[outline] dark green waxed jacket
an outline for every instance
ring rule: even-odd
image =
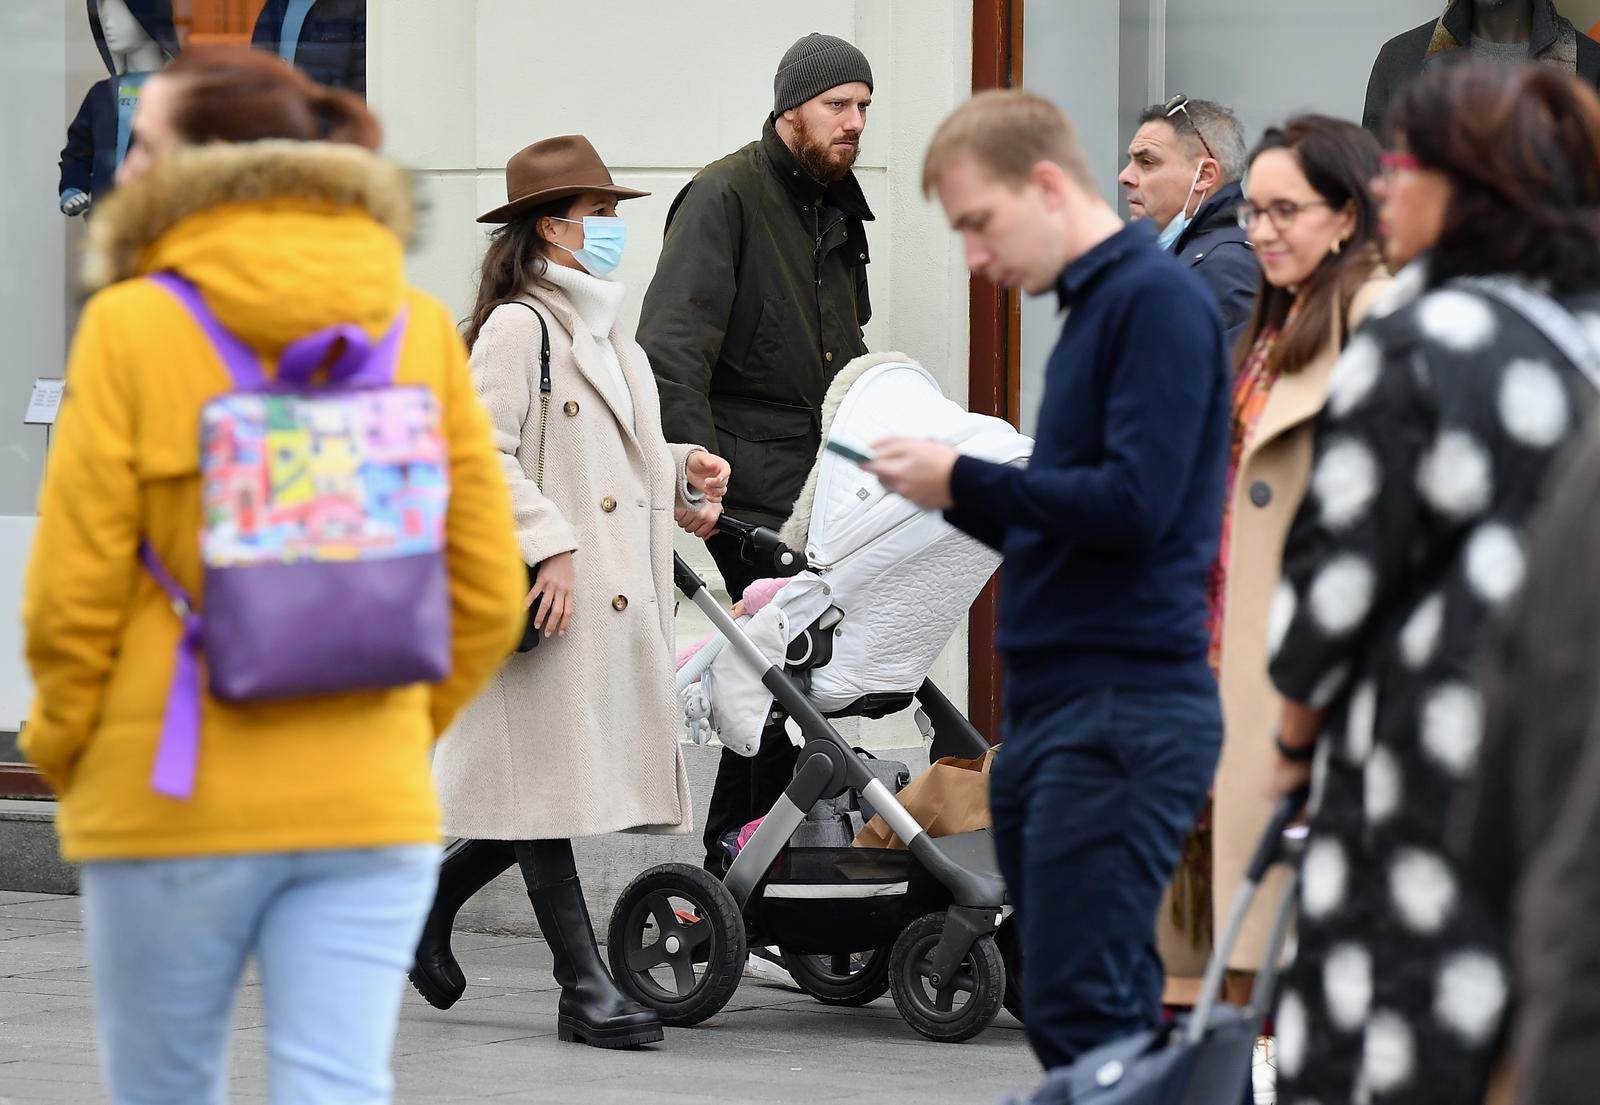
[[[644,300],[638,336],[659,382],[663,426],[669,441],[701,444],[727,458],[734,472],[724,507],[732,515],[770,525],[783,521],[797,497],[819,447],[820,409],[828,386],[839,369],[866,350],[862,329],[870,315],[866,272],[869,256],[863,223],[873,218],[854,174],[825,188],[803,169],[768,119],[761,139],[704,168],[673,202],[658,267]]]

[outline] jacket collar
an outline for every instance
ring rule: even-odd
[[[569,338],[573,362],[578,372],[599,396],[615,419],[627,443],[643,456],[644,451],[637,435],[635,422],[626,417],[614,400],[607,382],[608,369],[602,364],[603,353],[564,283],[551,281],[547,270],[545,279],[534,284],[526,293],[527,299],[544,307]],[[634,398],[636,419],[641,405],[639,398],[643,393],[639,367],[632,362],[631,343],[614,321],[609,336],[626,384]]]
[[[769,166],[799,203],[812,205],[822,202],[864,222],[875,219],[858,180],[853,171],[839,181],[825,185],[815,179],[803,166],[776,131],[776,117],[769,115],[762,132],[761,149]]]
[[[1273,384],[1257,426],[1250,439],[1246,456],[1253,455],[1275,438],[1318,415],[1326,399],[1329,380],[1345,344],[1351,335],[1346,329],[1347,317],[1334,317],[1326,345],[1315,359],[1297,372],[1281,374]],[[1379,263],[1366,282],[1357,289],[1356,297],[1371,293],[1389,282],[1385,271]]]
[[[361,209],[405,243],[414,231],[415,209],[411,182],[403,169],[373,153],[349,144],[268,140],[260,142],[190,146],[169,154],[137,180],[113,192],[97,209],[89,227],[82,278],[89,291],[142,274],[141,256],[166,233],[188,217],[229,204],[255,204],[288,201]]]
[[[1235,212],[1243,200],[1241,183],[1235,181],[1226,185],[1200,206],[1194,218],[1173,245],[1172,252],[1181,255],[1186,246],[1198,235],[1221,230],[1239,230],[1235,217]]]
[[[1106,271],[1135,251],[1155,244],[1156,232],[1148,220],[1139,220],[1131,223],[1068,265],[1058,278],[1056,289],[1059,309],[1071,308]]]
[[[1472,0],[1452,0],[1437,23],[1428,51],[1428,56],[1459,48],[1470,46],[1473,8]],[[1529,56],[1542,58],[1568,36],[1564,33],[1570,24],[1557,11],[1552,0],[1534,0],[1529,40]],[[1576,61],[1575,40],[1572,44],[1574,66]]]

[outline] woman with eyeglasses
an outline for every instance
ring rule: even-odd
[[[1335,366],[1318,426],[1308,494],[1291,527],[1270,618],[1271,676],[1284,698],[1277,779],[1284,791],[1314,780],[1302,877],[1297,948],[1277,1009],[1279,1100],[1450,1105],[1480,1102],[1510,991],[1501,931],[1463,882],[1480,864],[1474,853],[1459,867],[1445,847],[1451,808],[1476,779],[1486,724],[1478,685],[1486,626],[1523,583],[1526,526],[1558,456],[1584,425],[1596,399],[1588,338],[1600,300],[1600,106],[1593,90],[1553,69],[1477,63],[1429,74],[1408,88],[1390,115],[1384,175],[1376,186],[1389,263],[1407,266]],[[1572,586],[1591,586],[1580,564]]]
[[[1353,123],[1309,114],[1268,130],[1250,156],[1238,218],[1256,252],[1262,274],[1254,313],[1241,338],[1233,394],[1230,477],[1222,540],[1212,576],[1212,660],[1219,677],[1225,720],[1225,742],[1213,791],[1211,876],[1218,931],[1271,811],[1272,736],[1282,704],[1267,675],[1269,609],[1279,577],[1284,538],[1309,481],[1315,419],[1326,401],[1329,377],[1340,353],[1387,283],[1377,243],[1377,210],[1368,185],[1378,171],[1379,147],[1373,136]],[[1259,969],[1268,942],[1274,893],[1263,894],[1229,963],[1241,973]],[[1234,989],[1243,991],[1250,976],[1235,976]]]

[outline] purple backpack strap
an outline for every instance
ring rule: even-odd
[[[251,391],[266,390],[266,380],[259,360],[253,350],[240,339],[222,327],[192,283],[173,272],[160,272],[149,278],[170,292],[185,308],[206,334],[232,377],[238,390]]]
[[[361,328],[348,322],[330,326],[288,344],[280,355],[277,378],[269,382],[254,351],[219,323],[194,285],[174,272],[160,272],[149,278],[170,292],[202,328],[234,380],[237,391],[296,390],[308,387],[318,369],[326,365],[328,386],[339,388],[381,387],[392,384],[407,313],[402,310],[389,330],[375,343]]]
[[[174,675],[169,692],[151,780],[152,790],[175,798],[186,799],[192,795],[197,771],[201,705],[201,692],[199,655],[202,636],[202,622],[188,595],[167,569],[148,541],[141,541],[139,549],[140,558],[146,569],[165,593],[183,624],[183,632],[177,648]]]

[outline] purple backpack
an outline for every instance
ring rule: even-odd
[[[443,539],[449,498],[448,460],[437,404],[428,388],[394,386],[393,379],[405,322],[404,313],[377,343],[351,323],[332,326],[291,343],[281,354],[276,377],[269,380],[253,350],[221,326],[192,284],[173,273],[150,277],[175,296],[206,335],[231,376],[235,388],[207,402],[201,416],[203,610],[184,591],[145,540],[140,557],[185,624],[151,781],[154,790],[179,799],[192,795],[199,754],[201,658],[216,700],[250,702],[394,687],[443,679],[451,668],[451,613]]]

